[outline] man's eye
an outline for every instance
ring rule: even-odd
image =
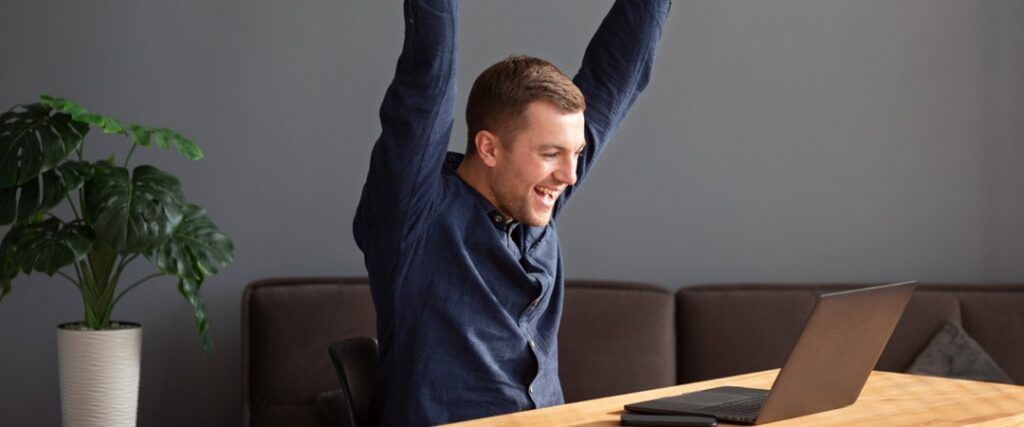
[[[554,158],[558,156],[558,153],[543,153],[542,156],[546,158]]]

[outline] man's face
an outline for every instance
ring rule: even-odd
[[[511,142],[503,141],[496,146],[496,163],[488,177],[489,185],[495,197],[497,208],[504,214],[510,216],[521,223],[532,226],[544,226],[550,221],[555,201],[568,186],[575,184],[577,161],[585,145],[583,112],[565,114],[547,102],[537,101],[528,105],[526,112],[528,127],[516,134]]]

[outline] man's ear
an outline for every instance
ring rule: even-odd
[[[497,164],[498,150],[500,142],[497,135],[485,130],[478,131],[473,139],[477,150],[477,154],[483,163],[489,167],[493,167]]]

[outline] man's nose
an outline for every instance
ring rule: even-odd
[[[570,157],[567,161],[563,162],[558,171],[558,180],[570,186],[575,184],[577,180],[576,170],[577,164],[577,159],[573,156],[568,156]]]

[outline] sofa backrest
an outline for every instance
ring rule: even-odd
[[[682,288],[676,293],[678,382],[683,383],[781,367],[796,341],[819,293],[852,289],[870,285],[756,284],[717,284]],[[901,372],[906,370],[947,320],[959,321],[964,328],[1018,385],[1024,383],[1024,285],[950,285],[920,284],[917,289],[880,359],[876,369]]]
[[[375,315],[366,278],[297,278],[261,281],[248,286],[243,297],[243,416],[245,426],[307,426],[328,425],[316,401],[317,394],[340,387],[327,352],[329,345],[344,338],[375,335]],[[560,375],[566,400],[574,401],[672,385],[676,376],[675,362],[674,299],[672,292],[657,286],[635,283],[567,280],[563,318],[559,335]]]
[[[358,336],[375,336],[375,315],[366,278],[297,278],[293,279],[274,279],[254,283],[245,289],[242,308],[243,386],[243,426],[309,426],[328,425],[316,404],[316,397],[319,393],[339,387],[338,379],[327,351],[330,345],[341,339]]]
[[[794,344],[818,294],[869,285],[759,284],[719,284],[683,288],[674,294],[658,286],[635,283],[574,280],[566,282],[566,298],[560,333],[560,375],[567,402],[780,367]],[[366,278],[301,278],[260,281],[247,287],[243,299],[243,417],[245,426],[314,426],[327,424],[316,402],[317,395],[340,386],[326,350],[332,343],[353,336],[375,336],[375,315]],[[920,284],[879,361],[879,370],[905,371],[946,320],[957,320],[1017,384],[1024,384],[1024,285],[940,285]]]

